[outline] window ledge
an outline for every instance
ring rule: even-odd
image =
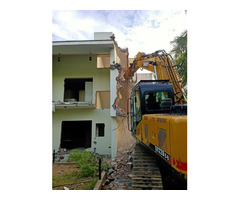
[[[53,102],[53,104],[56,110],[57,109],[71,109],[86,108],[95,108],[95,105],[90,102]]]

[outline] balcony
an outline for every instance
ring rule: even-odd
[[[75,109],[82,108],[80,109],[85,108],[95,108],[95,105],[91,103],[93,102],[63,102],[57,101],[59,102],[52,102],[52,110],[54,113],[55,109]]]

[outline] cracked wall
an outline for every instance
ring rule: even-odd
[[[113,107],[116,112],[116,119],[117,141],[117,148],[118,152],[129,148],[133,145],[134,145],[136,141],[135,140],[131,135],[131,133],[128,129],[127,110],[127,101],[130,96],[130,94],[131,90],[134,85],[129,82],[129,80],[124,78],[124,75],[129,65],[128,54],[129,56],[128,49],[128,48],[124,49],[120,48],[114,38],[111,39],[114,41],[115,61],[115,63],[114,63],[118,71],[118,76],[116,77],[117,85],[117,96],[114,102]]]

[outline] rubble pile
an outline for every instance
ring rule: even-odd
[[[133,159],[135,143],[127,149],[123,150],[120,152],[118,152],[116,159],[110,163],[110,168],[107,173],[107,177],[102,189],[105,190],[131,190],[132,188],[132,171]]]
[[[67,162],[68,157],[71,152],[71,150],[68,150],[64,148],[59,148],[58,152],[55,152],[54,150],[53,154],[53,158],[54,162],[58,163]]]

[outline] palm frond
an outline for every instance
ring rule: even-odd
[[[183,81],[183,85],[184,87],[187,83],[187,30],[185,30],[180,36],[176,37],[175,38],[174,40],[169,43],[173,45],[173,49],[169,52],[172,53],[174,55],[175,63],[177,67],[179,74]]]

